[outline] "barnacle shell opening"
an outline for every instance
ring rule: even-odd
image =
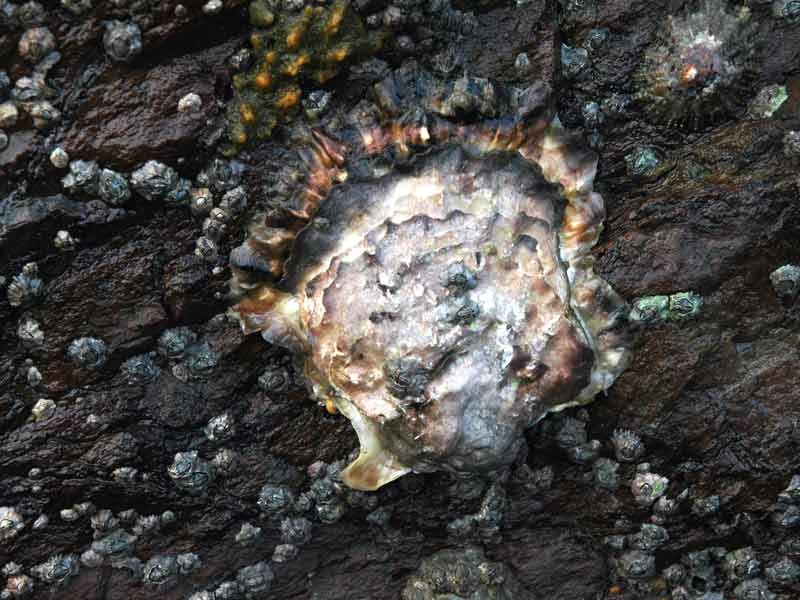
[[[354,489],[373,490],[411,471],[493,472],[513,461],[523,440],[522,433],[549,412],[592,401],[596,394],[608,388],[628,363],[625,302],[594,272],[591,251],[600,234],[605,214],[602,197],[591,190],[598,159],[545,112],[529,118],[495,119],[463,126],[429,114],[421,123],[390,122],[387,126],[362,129],[348,149],[317,131],[304,157],[310,168],[306,186],[287,210],[297,222],[277,227],[282,218],[267,215],[254,222],[249,239],[232,253],[233,290],[243,296],[234,309],[246,332],[260,331],[266,340],[305,353],[306,373],[318,398],[332,404],[351,421],[361,444],[360,456],[343,472],[343,480]],[[388,150],[408,158],[390,169],[347,168],[346,156],[372,157]]]

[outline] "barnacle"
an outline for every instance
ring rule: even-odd
[[[637,503],[641,506],[648,507],[665,494],[669,485],[669,480],[657,474],[646,472],[641,472],[636,475],[631,485],[632,492]]]
[[[20,55],[25,59],[32,63],[36,63],[42,59],[48,54],[56,48],[56,42],[54,36],[46,27],[38,27],[27,30],[22,36],[19,41],[18,47]]]
[[[148,560],[144,567],[143,578],[145,584],[154,587],[160,591],[166,591],[174,587],[177,583],[178,569],[178,565],[176,557],[171,555],[156,555]]]
[[[281,537],[284,542],[295,545],[303,545],[309,542],[312,536],[312,523],[307,519],[302,517],[300,518],[290,518],[284,519],[281,523]]]
[[[235,429],[235,422],[229,413],[224,413],[209,420],[204,430],[206,436],[211,442],[224,441],[234,435]]]
[[[507,564],[488,560],[482,549],[475,546],[469,546],[463,549],[445,549],[425,558],[417,571],[406,582],[400,596],[402,600],[432,600],[440,598],[496,598],[501,599],[535,597],[523,587]]]
[[[31,262],[24,265],[21,272],[13,278],[6,291],[8,301],[11,306],[18,307],[31,302],[42,295],[44,287],[42,280],[38,277],[39,273],[37,263]]]
[[[721,119],[735,111],[743,101],[752,59],[752,28],[749,22],[749,9],[743,8],[735,12],[728,11],[723,0],[705,0],[698,11],[679,16],[670,16],[659,38],[645,53],[642,64],[635,77],[639,86],[638,99],[647,113],[656,121],[697,129]]]
[[[775,291],[787,304],[791,304],[800,292],[800,266],[788,264],[782,266],[775,270],[770,274],[770,280]]]
[[[691,291],[674,293],[669,296],[664,295],[646,296],[636,299],[629,315],[630,321],[639,321],[647,323],[656,323],[660,321],[682,321],[696,317],[701,312],[703,305],[703,297]]]
[[[3,506],[5,507],[0,507],[0,540],[7,540],[14,537],[25,527],[23,518],[15,508]]]
[[[25,575],[14,575],[7,578],[5,588],[0,595],[4,598],[23,598],[32,594],[34,589],[34,584],[32,579]]]
[[[103,37],[103,44],[106,52],[109,57],[116,62],[131,62],[142,50],[142,44],[141,31],[138,25],[134,23],[126,23],[117,21],[106,22],[106,30]]]
[[[214,471],[212,465],[199,457],[197,451],[188,451],[186,452],[180,452],[175,455],[173,462],[168,469],[168,474],[175,484],[193,494],[201,494],[205,491],[214,478]]]
[[[107,535],[92,543],[91,549],[100,556],[120,557],[131,553],[137,538],[122,529],[115,529]]]
[[[262,0],[254,0],[250,5],[249,15],[251,24],[256,28],[250,37],[250,44],[257,59],[251,72],[238,75],[234,78],[235,98],[229,110],[230,136],[235,150],[253,141],[268,138],[276,125],[291,120],[299,107],[302,94],[301,83],[309,80],[320,86],[337,75],[348,62],[372,53],[383,44],[382,34],[367,31],[347,0],[337,0],[329,6],[308,6],[297,14],[285,10],[276,16]]]
[[[245,546],[259,540],[263,537],[262,530],[260,527],[256,527],[248,522],[242,523],[242,525],[240,530],[235,537],[236,542],[241,545]]]
[[[617,429],[613,431],[612,442],[617,460],[625,462],[635,462],[644,454],[645,450],[644,444],[636,433],[622,429]]]
[[[107,345],[102,340],[88,337],[83,337],[73,340],[70,344],[67,350],[67,355],[76,365],[90,369],[99,369],[104,365],[107,359],[108,352]]]
[[[31,574],[46,583],[61,585],[66,585],[67,582],[79,572],[79,566],[77,556],[72,554],[66,555],[56,554],[47,559],[46,561],[35,566],[30,569]]]
[[[267,562],[262,561],[257,563],[243,568],[238,571],[236,580],[239,588],[243,593],[246,599],[252,599],[263,598],[269,591],[275,577],[273,572]],[[218,593],[215,597],[221,597]]]
[[[591,250],[599,237],[604,217],[603,199],[591,190],[597,158],[551,116],[549,91],[540,85],[526,90],[505,90],[486,80],[469,78],[439,83],[423,70],[402,69],[375,87],[385,122],[338,132],[345,145],[316,130],[301,153],[310,168],[305,184],[285,205],[256,219],[244,244],[232,252],[233,291],[242,297],[234,310],[246,333],[259,331],[266,340],[304,353],[306,375],[317,397],[330,409],[334,407],[350,420],[362,444],[360,456],[341,474],[348,486],[372,490],[410,471],[491,472],[511,463],[522,443],[522,432],[549,412],[592,401],[597,393],[608,388],[627,363],[626,305],[594,271]]]

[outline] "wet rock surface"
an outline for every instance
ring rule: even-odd
[[[799,159],[789,143],[800,126],[800,89],[795,70],[800,51],[800,24],[789,2],[575,2],[571,1],[353,2],[366,28],[389,32],[384,47],[322,84],[300,79],[303,100],[328,98],[298,112],[266,140],[225,157],[231,79],[249,68],[250,7],[244,2],[0,2],[0,103],[12,101],[20,114],[3,128],[9,140],[0,162],[0,597],[107,599],[194,598],[420,599],[448,593],[454,598],[796,598],[800,593],[800,453],[800,306],[794,272],[800,262]],[[250,213],[274,207],[296,178],[302,125],[330,127],[378,114],[372,86],[412,59],[439,77],[485,77],[523,87],[545,82],[564,126],[581,131],[601,158],[594,186],[606,200],[606,226],[594,252],[597,272],[637,309],[633,363],[594,404],[548,416],[532,428],[508,472],[489,480],[438,473],[407,476],[372,494],[346,488],[338,476],[358,445],[348,421],[311,402],[299,361],[287,351],[245,334],[228,315],[229,252],[244,241]],[[748,33],[721,55],[746,56],[738,97],[710,122],[690,129],[653,118],[640,72],[648,49],[670,43],[668,17],[731,10]],[[61,184],[78,159],[118,173],[113,189]],[[157,196],[136,187],[131,173],[156,160],[173,170]],[[49,101],[61,116],[40,129],[32,102]],[[302,11],[304,2],[257,2],[262,11]],[[440,581],[437,564],[458,564],[461,579]],[[142,50],[125,46],[132,30],[112,23],[132,23],[140,33]],[[110,55],[103,36],[115,25],[118,29]],[[25,33],[46,26],[53,39],[32,33]],[[54,244],[64,230],[73,242]],[[70,155],[50,161],[56,147]]]

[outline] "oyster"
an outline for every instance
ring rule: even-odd
[[[267,341],[304,353],[306,373],[316,396],[348,417],[359,436],[361,455],[341,473],[348,486],[370,491],[411,471],[492,472],[512,462],[523,442],[523,432],[549,412],[592,401],[596,394],[608,388],[627,363],[626,304],[593,270],[592,250],[605,217],[603,199],[591,189],[598,159],[552,117],[548,91],[544,86],[510,92],[473,77],[441,84],[424,73],[401,71],[375,87],[385,122],[339,133],[342,144],[315,130],[303,155],[310,167],[305,187],[283,208],[256,219],[244,244],[232,251],[233,289],[241,298],[234,310],[246,332],[259,331]]]

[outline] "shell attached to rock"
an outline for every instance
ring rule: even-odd
[[[424,72],[401,70],[375,87],[382,121],[336,133],[340,143],[316,130],[304,155],[310,170],[303,189],[286,205],[256,219],[247,240],[232,253],[233,290],[240,298],[234,310],[246,332],[260,332],[267,341],[304,353],[306,373],[318,398],[350,419],[361,444],[360,456],[342,473],[346,484],[371,491],[411,471],[493,472],[512,462],[523,442],[523,432],[548,412],[590,402],[609,387],[628,362],[627,305],[594,271],[591,250],[600,235],[605,214],[602,197],[591,190],[598,160],[553,118],[545,86],[510,92],[484,80],[465,77],[453,82],[437,82]]]

